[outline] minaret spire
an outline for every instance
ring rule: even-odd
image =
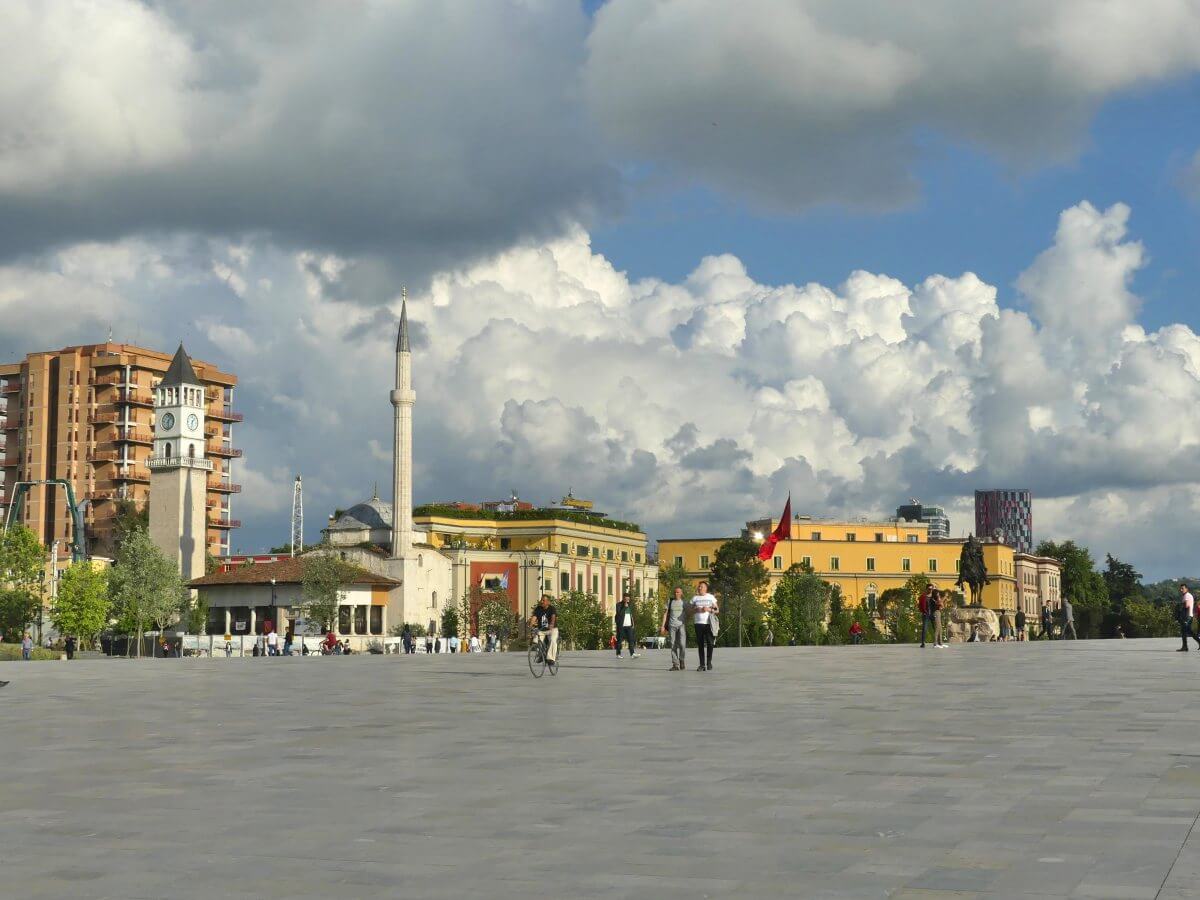
[[[407,289],[402,287],[402,304],[396,348],[395,384],[390,396],[394,411],[393,492],[392,558],[408,558],[412,549],[412,410],[415,403],[415,393],[412,388],[411,359],[407,314]]]

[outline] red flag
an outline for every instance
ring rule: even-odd
[[[765,561],[771,559],[775,546],[779,541],[790,539],[791,507],[790,494],[789,495],[781,519],[778,525],[765,541],[758,552],[759,559]]]

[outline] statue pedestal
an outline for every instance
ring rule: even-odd
[[[956,607],[943,611],[943,629],[946,641],[966,642],[970,636],[972,623],[977,626],[979,641],[988,641],[999,636],[999,617],[996,611],[980,607]]]

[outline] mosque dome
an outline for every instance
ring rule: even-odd
[[[390,530],[392,526],[393,516],[393,510],[390,504],[374,496],[369,500],[355,505],[341,514],[330,527],[334,529],[349,529]]]

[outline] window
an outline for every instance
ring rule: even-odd
[[[610,597],[614,594],[613,585],[613,576],[607,576],[607,589],[606,596]]]
[[[431,594],[431,601],[430,608],[437,609],[437,592],[433,591]]]
[[[813,531],[815,532],[811,532],[811,537],[810,535],[812,541],[821,541],[821,532],[817,531]]]
[[[610,561],[614,560],[614,551],[611,547],[606,550],[606,559]]]
[[[637,564],[641,562],[641,556],[640,552],[636,552],[634,555],[634,560]]]
[[[928,571],[932,573],[936,573],[938,571],[937,566],[937,560],[932,558],[928,560]]]
[[[875,542],[884,542],[884,537],[883,533],[875,533],[874,538]]]
[[[773,567],[777,570],[782,569],[782,565],[783,561],[781,556],[774,556],[773,561]]]
[[[355,611],[355,634],[365,634],[367,630],[367,615],[368,605],[358,605],[354,607]]]
[[[592,592],[595,596],[599,594],[599,576],[594,574],[592,577]]]
[[[835,571],[835,572],[840,570],[840,557],[830,557],[830,571]]]
[[[851,532],[852,533],[846,533],[846,538],[845,538],[847,542],[852,542],[856,541],[856,534]]]
[[[592,558],[598,559],[600,555],[599,547],[592,547]]]
[[[911,558],[902,558],[901,563],[901,567],[903,572],[911,572]]]
[[[570,590],[570,578],[569,573],[563,571],[560,575],[560,591],[566,592]]]
[[[709,556],[705,555],[701,555],[699,558],[699,569],[709,569],[710,565]]]
[[[621,551],[621,562],[628,562],[628,551]]]
[[[674,565],[678,567],[683,567],[683,556],[674,556]]]
[[[866,570],[872,572],[876,570],[876,562],[875,558],[871,557],[866,557]]]
[[[560,553],[563,555],[567,555],[569,552],[569,548],[568,544],[564,543],[560,543]]]
[[[171,458],[172,446],[170,442],[165,443],[165,458]]]
[[[918,535],[914,534],[907,534],[907,542],[914,543],[918,542]]]
[[[576,552],[577,552],[577,556],[584,557],[588,556],[589,550],[588,546],[581,545],[577,545]]]
[[[961,571],[961,560],[955,560],[955,572],[957,573]]]
[[[803,556],[801,560],[801,564],[803,568],[810,569],[812,568],[812,562],[810,556]]]
[[[873,583],[869,583],[866,587],[864,601],[868,609],[873,612],[877,609],[877,594],[878,596],[877,586]]]
[[[509,550],[511,547],[511,539],[503,536],[500,540],[500,550]]]
[[[351,617],[353,607],[347,605],[343,605],[338,607],[338,632],[341,634],[347,634],[351,633]]]
[[[381,635],[383,632],[383,606],[370,606],[370,633],[373,635]]]
[[[582,593],[584,590],[584,575],[581,573],[577,573],[577,590]]]

